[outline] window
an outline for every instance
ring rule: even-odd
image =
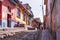
[[[20,17],[20,10],[21,9],[17,8],[18,9],[17,16],[19,19]]]
[[[24,15],[23,13],[23,19],[25,22],[26,17],[25,13]]]
[[[8,11],[11,12],[11,9],[8,5]]]
[[[0,26],[2,24],[2,20],[0,20]]]

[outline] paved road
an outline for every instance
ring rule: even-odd
[[[42,35],[41,40],[53,40],[52,35],[47,31],[49,30],[42,30]]]
[[[19,33],[13,36],[9,36],[2,39],[0,40],[52,40],[52,36],[50,34],[47,30],[41,30],[43,31],[39,30],[38,31],[30,32],[20,33],[22,34]]]
[[[19,33],[15,33],[17,34],[13,36],[6,36],[5,38],[1,39],[0,40],[21,40],[24,35],[28,34],[28,32],[23,32]]]
[[[58,28],[57,33],[57,40],[60,40],[60,28]]]

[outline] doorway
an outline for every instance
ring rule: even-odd
[[[11,15],[9,14],[7,14],[7,27],[11,27]]]

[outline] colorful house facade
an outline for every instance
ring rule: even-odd
[[[16,27],[18,26],[14,26],[18,24],[19,26],[23,25],[21,26],[25,25],[23,26],[28,25],[29,15],[29,13],[23,5],[17,0],[18,1],[12,0],[5,0],[7,1],[3,0],[4,1],[0,1],[0,27],[3,28],[12,27],[10,28]]]
[[[32,27],[36,27],[37,28],[41,23],[40,18],[33,18],[31,23]]]
[[[2,22],[1,21],[2,25],[1,23],[2,28],[13,27],[14,26],[14,22],[16,22],[15,17],[16,12],[17,14],[16,6],[13,4],[8,0],[4,1],[6,0],[3,0],[2,3],[2,10],[1,8],[2,12],[2,20],[1,18]],[[15,11],[14,12],[14,10],[15,10]],[[13,12],[12,13],[12,11],[13,11]]]
[[[2,20],[1,21],[2,18],[2,9],[1,11],[2,5],[2,1],[0,1],[0,28],[1,26],[2,22],[1,24]]]
[[[31,25],[31,18],[32,20],[34,16],[32,10],[31,12],[31,8],[29,4],[27,3],[25,4],[23,4],[23,5],[29,13],[28,15],[29,15],[28,19],[29,17],[28,21],[28,25],[32,26]]]

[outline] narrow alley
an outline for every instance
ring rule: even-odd
[[[0,0],[0,40],[60,40],[60,0]]]

